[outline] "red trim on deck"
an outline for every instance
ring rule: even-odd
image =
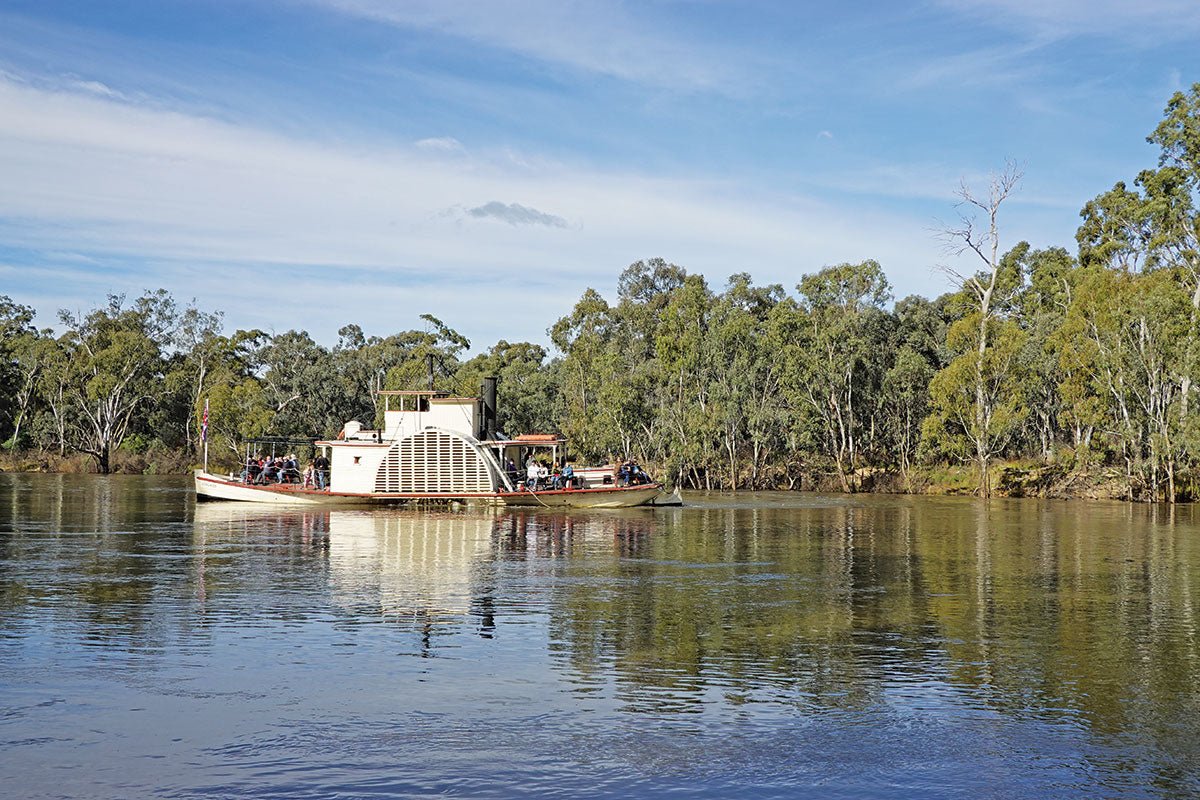
[[[596,487],[592,488],[547,490],[532,492],[528,490],[510,492],[466,493],[356,493],[298,488],[288,484],[270,486],[243,483],[239,480],[231,480],[197,474],[196,480],[227,486],[232,486],[270,493],[319,497],[344,497],[398,499],[413,499],[496,498],[530,496],[582,495],[598,493],[616,493],[641,490],[652,488],[662,489],[662,485],[655,483],[623,487]]]

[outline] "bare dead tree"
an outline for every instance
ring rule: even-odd
[[[974,358],[974,406],[971,424],[964,426],[972,447],[979,474],[979,495],[988,497],[991,490],[989,468],[991,459],[998,454],[1002,441],[994,429],[995,398],[985,374],[985,363],[990,345],[990,325],[996,315],[995,298],[1002,260],[998,219],[1001,206],[1015,190],[1023,175],[1022,168],[1010,160],[1001,171],[991,176],[986,197],[977,196],[964,180],[955,193],[958,198],[959,224],[941,227],[937,232],[946,254],[958,257],[972,252],[983,266],[980,271],[966,275],[946,265],[939,267],[959,288],[967,290],[974,298],[978,321]]]

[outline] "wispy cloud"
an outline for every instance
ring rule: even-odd
[[[93,80],[71,80],[67,84],[73,88],[80,91],[106,98],[123,100],[128,98],[122,93],[99,81]]]
[[[1113,39],[1145,40],[1150,38],[1184,39],[1200,32],[1200,4],[1193,0],[1058,0],[1049,3],[1043,0],[937,0],[941,5],[1020,31],[1042,40],[1056,40],[1082,35],[1097,35]]]
[[[740,91],[737,61],[728,47],[679,36],[670,24],[658,22],[648,13],[652,6],[641,4],[626,5],[605,0],[578,0],[572,3],[555,0],[500,0],[482,3],[469,0],[309,0],[329,9],[405,28],[432,31],[512,52],[536,60],[654,86],[691,90]]]
[[[661,254],[718,282],[733,272],[750,269],[760,281],[794,283],[802,272],[840,261],[882,258],[902,291],[926,291],[936,244],[924,233],[924,219],[833,206],[802,197],[750,193],[745,186],[583,167],[545,158],[464,153],[451,161],[427,149],[308,141],[256,128],[76,90],[55,90],[0,78],[0,242],[27,251],[73,253],[129,266],[126,271],[91,271],[89,302],[106,290],[135,293],[159,285],[227,311],[234,326],[290,317],[300,326],[331,333],[352,314],[368,327],[394,325],[394,311],[375,301],[380,297],[459,321],[472,339],[541,338],[546,324],[588,285],[611,286],[623,265]],[[477,313],[510,290],[511,276],[524,270],[549,276],[540,292],[547,313],[517,323]],[[61,278],[20,278],[22,264],[11,262],[4,283],[25,287],[25,295],[68,284],[81,268],[76,258],[43,258],[40,266]],[[463,197],[522,197],[523,204],[494,201],[470,208],[469,216],[510,224],[465,226],[440,210],[461,205]]]
[[[908,71],[898,77],[897,82],[904,89],[924,89],[944,86],[980,88],[985,87],[1011,86],[1034,81],[1041,67],[1037,59],[1030,58],[1031,54],[1043,45],[1037,42],[1020,44],[1006,41],[1006,44],[970,49],[957,53],[931,55],[916,61]]]
[[[466,210],[468,215],[477,218],[491,218],[506,222],[511,225],[539,225],[558,228],[567,228],[567,222],[561,217],[515,203],[506,204],[498,201],[492,201],[483,205]]]
[[[434,138],[426,138],[419,140],[414,143],[417,148],[427,151],[433,152],[450,153],[459,152],[464,149],[461,143],[456,138],[450,137],[436,137]]]

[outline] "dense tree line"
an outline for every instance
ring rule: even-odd
[[[7,449],[87,453],[107,472],[116,452],[157,447],[197,453],[200,408],[210,403],[210,441],[232,454],[245,437],[332,435],[345,420],[379,421],[378,389],[425,387],[431,376],[438,388],[474,395],[484,375],[501,376],[501,429],[510,434],[555,429],[569,436],[581,460],[635,455],[685,487],[794,488],[803,475],[826,473],[845,491],[859,488],[866,477],[884,470],[906,485],[918,464],[973,463],[981,495],[992,491],[991,467],[998,458],[1032,458],[1077,474],[1118,469],[1130,499],[1191,498],[1200,445],[1200,131],[1200,87],[1174,96],[1149,140],[1161,149],[1158,164],[1086,203],[1075,248],[1000,247],[1002,207],[1020,178],[1012,167],[997,175],[984,195],[962,187],[961,225],[944,230],[948,248],[978,259],[977,273],[946,272],[955,289],[934,300],[914,296],[895,301],[881,265],[874,261],[826,267],[791,286],[755,284],[750,274],[734,273],[720,289],[662,258],[636,262],[621,272],[615,303],[590,289],[548,330],[554,347],[502,341],[469,359],[470,342],[431,315],[420,328],[379,338],[348,324],[330,349],[301,332],[224,331],[221,314],[181,305],[162,290],[129,301],[115,296],[87,314],[59,312],[60,332],[34,327],[34,310],[0,296],[0,437]]]

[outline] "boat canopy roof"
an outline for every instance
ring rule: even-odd
[[[314,437],[303,439],[283,437],[258,437],[244,440],[246,456],[248,458],[255,453],[269,453],[272,458],[282,453],[294,452],[305,453],[315,449],[318,445]]]
[[[293,446],[300,447],[307,446],[311,446],[315,443],[316,437],[302,438],[272,437],[259,437],[244,440],[247,445],[260,445]]]
[[[522,434],[510,439],[499,439],[488,443],[494,446],[505,446],[544,447],[565,444],[568,439],[556,434]]]
[[[421,396],[444,397],[449,395],[449,392],[441,390],[381,390],[376,393],[380,396]]]

